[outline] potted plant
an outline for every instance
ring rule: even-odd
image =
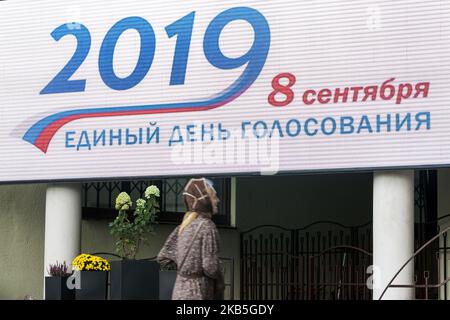
[[[129,195],[125,192],[120,193],[117,197],[115,207],[118,211],[118,215],[114,221],[109,225],[111,234],[117,238],[116,245],[116,252],[122,257],[122,261],[115,261],[111,262],[110,286],[110,298],[115,300],[140,299],[159,299],[159,266],[157,262],[148,260],[136,260],[136,256],[142,245],[148,243],[148,236],[154,233],[154,227],[156,215],[159,211],[159,206],[157,198],[160,196],[160,191],[156,186],[152,185],[145,190],[145,199],[137,199],[134,212],[131,211],[132,205],[132,201]]]
[[[54,264],[50,264],[47,270],[49,276],[45,277],[45,300],[75,300],[75,294],[74,290],[70,290],[67,285],[67,279],[71,276],[71,272],[69,271],[69,267],[66,262],[60,263],[58,261]]]
[[[100,257],[88,254],[81,254],[73,260],[72,265],[73,269],[79,278],[74,280],[79,282],[76,287],[75,294],[77,300],[106,300],[107,296],[108,272],[111,267],[108,261]]]
[[[159,285],[159,299],[162,300],[171,300],[172,298],[172,294],[176,279],[177,273],[176,266],[168,266],[170,267],[165,267],[161,268],[160,272]]]

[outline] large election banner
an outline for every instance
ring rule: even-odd
[[[149,177],[182,175],[296,172],[395,168],[450,165],[450,1],[295,0],[259,1],[246,0],[148,1],[44,1],[10,0],[0,3],[0,182],[66,180],[129,177]]]

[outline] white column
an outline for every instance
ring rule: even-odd
[[[72,260],[80,253],[81,243],[81,184],[50,184],[47,186],[46,197],[45,230],[45,239],[44,274],[47,275],[47,269],[49,264],[66,261],[69,266]]]
[[[373,292],[373,298],[378,299],[384,289],[395,274],[401,267],[414,253],[414,171],[410,170],[407,171],[375,172],[373,180],[373,261],[374,269],[373,278],[375,286]],[[389,288],[382,298],[384,300],[405,300],[414,299],[414,293],[413,289],[407,288]],[[393,284],[413,284],[414,276],[414,265],[412,260],[397,277]]]

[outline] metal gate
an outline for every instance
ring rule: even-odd
[[[241,291],[241,299],[332,299],[345,300],[372,299],[372,292],[367,288],[366,281],[369,275],[367,268],[372,265],[372,222],[357,226],[346,226],[336,222],[326,221],[319,221],[303,228],[289,229],[274,225],[263,225],[241,233]],[[437,170],[421,170],[415,172],[415,205],[416,213],[415,236],[415,245],[416,251],[439,232],[439,221],[450,216],[437,217]],[[427,248],[414,256],[415,272],[415,288],[428,288],[429,284],[447,280],[447,234],[443,234],[440,241],[434,241],[426,246]],[[438,289],[433,290],[416,290],[416,298],[438,298]],[[445,285],[445,297],[447,297],[447,281]],[[445,264],[439,267],[439,263]]]
[[[241,299],[258,300],[262,299],[291,300],[337,299],[341,300],[350,299],[371,299],[371,293],[367,288],[366,283],[367,269],[372,263],[371,246],[371,223],[352,227],[329,221],[322,221],[297,229],[287,229],[279,226],[271,225],[258,226],[241,234]]]

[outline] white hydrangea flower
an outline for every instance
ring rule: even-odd
[[[128,209],[132,206],[132,202],[130,196],[125,192],[121,192],[116,199],[116,203],[115,206],[116,210],[130,210]]]
[[[161,196],[160,195],[160,191],[158,187],[154,185],[150,185],[152,186],[147,187],[145,191],[145,197],[148,199],[153,195],[157,197]]]
[[[139,207],[144,207],[146,205],[146,201],[145,200],[140,198],[141,199],[137,199],[136,202],[136,206]]]

